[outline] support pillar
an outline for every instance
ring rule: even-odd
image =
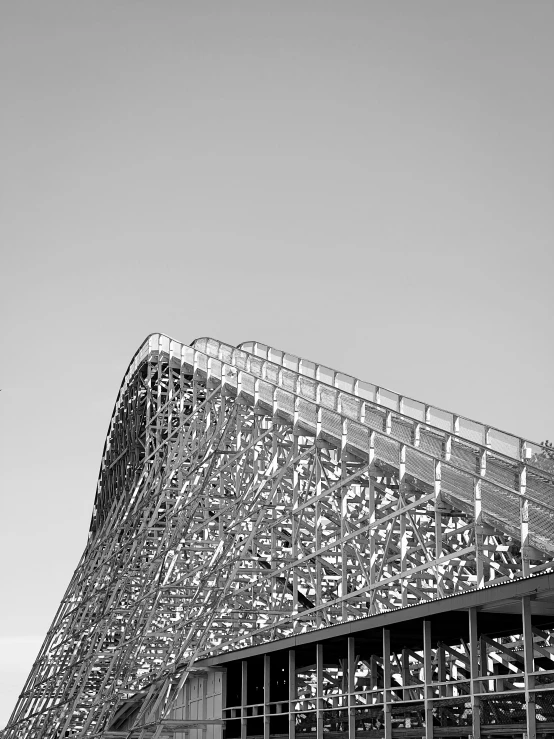
[[[202,688],[202,713],[201,717],[204,719],[208,718],[208,713],[207,708],[208,704],[207,699],[208,683],[208,679],[207,675],[204,675],[201,680]],[[200,731],[200,735],[202,739],[206,739],[207,733],[207,725],[203,724]]]
[[[347,684],[348,694],[348,733],[349,739],[355,739],[355,678],[356,664],[355,641],[355,637],[348,637],[348,680]]]
[[[446,660],[446,655],[443,643],[439,641],[437,648],[438,677],[438,683],[445,683],[447,679]],[[447,697],[447,686],[443,684],[439,689],[439,693],[441,697]]]
[[[299,555],[299,546],[298,542],[299,534],[299,524],[298,513],[296,509],[298,502],[298,497],[300,486],[300,475],[298,469],[298,463],[295,463],[293,471],[293,493],[291,519],[291,533],[292,537],[291,548],[291,556],[294,563],[297,562]],[[296,565],[293,565],[292,574],[293,595],[292,612],[294,617],[293,626],[294,631],[298,630],[301,624],[297,617],[299,611],[298,604],[298,569]],[[292,445],[292,455],[295,460],[298,454],[299,440],[298,434],[294,433]]]
[[[323,715],[322,711],[323,705],[323,644],[317,642],[316,647],[316,710],[316,739],[323,739]]]
[[[390,634],[390,630],[383,628],[383,669],[384,687],[383,691],[384,709],[384,739],[392,739],[392,717],[391,710],[392,706],[391,685],[391,657]]]
[[[530,596],[522,596],[522,610],[524,653],[525,687],[526,709],[527,735],[528,739],[535,739],[536,735],[536,710],[535,693],[531,692],[535,686],[535,679],[532,674],[534,671],[534,649],[532,625],[531,612],[531,601]]]
[[[370,614],[375,613],[375,606],[371,604],[375,602],[371,598],[374,592],[373,587],[376,581],[377,565],[376,530],[372,529],[369,538],[369,573],[370,593]],[[369,477],[368,498],[369,520],[370,527],[374,525],[376,521],[375,478],[370,472]]]
[[[407,555],[408,551],[407,518],[406,512],[400,515],[400,566],[401,572],[405,572],[408,567]],[[405,475],[406,469],[406,445],[401,443],[399,451],[399,470],[398,474],[399,488],[399,496],[401,503],[403,508],[406,502],[404,496],[406,489]],[[404,578],[400,581],[401,593],[401,602],[403,607],[408,606],[408,579]]]
[[[341,481],[340,496],[340,504],[341,538],[344,538],[348,533],[347,521],[348,519],[348,510],[347,506],[349,487],[344,484],[344,481],[347,476],[347,454],[346,450],[347,432],[347,420],[343,419],[340,455]],[[347,545],[342,545],[341,568],[341,585],[340,594],[343,598],[347,595],[348,585],[348,562]],[[344,621],[348,618],[347,600],[343,600],[341,605],[342,617]]]
[[[247,661],[243,660],[241,663],[241,739],[246,739],[247,735],[247,720],[246,716],[247,694]]]
[[[437,460],[434,464],[434,503],[435,525],[435,557],[438,561],[443,555],[443,535],[442,506],[441,491],[442,479],[441,462]],[[440,566],[437,565],[436,570],[437,593],[439,597],[444,595],[444,580],[440,573]]]
[[[479,696],[480,688],[480,683],[476,681],[479,676],[479,642],[477,618],[477,609],[473,607],[469,609],[469,636],[470,658],[470,679],[471,693],[472,719],[473,739],[481,739],[481,729],[480,700]]]
[[[289,710],[289,720],[288,729],[289,739],[295,739],[295,727],[296,723],[295,718],[295,704],[297,696],[296,685],[295,650],[291,649],[288,653],[288,688]]]
[[[432,622],[424,619],[423,624],[424,664],[424,700],[425,722],[425,739],[433,739],[433,717],[432,700],[433,696],[432,675],[433,668],[432,661],[431,623]]]
[[[264,739],[269,739],[270,735],[270,655],[267,653],[264,657],[263,680],[263,698],[264,702],[263,723],[263,733]]]
[[[315,484],[316,494],[318,497],[314,507],[315,525],[315,544],[316,550],[320,550],[322,546],[321,521],[321,505],[319,497],[323,490],[322,472],[321,463],[318,452],[314,457],[315,473]],[[323,588],[323,573],[321,561],[321,556],[315,557],[315,603],[318,608],[321,604],[321,595]],[[321,609],[318,609],[315,615],[317,628],[322,625],[322,614]]]
[[[402,687],[403,685],[402,696],[403,700],[410,700],[411,696],[409,688],[411,675],[410,670],[409,656],[409,652],[407,648],[402,649],[401,657],[402,673],[401,671],[402,679]]]
[[[379,687],[378,670],[378,661],[376,656],[372,654],[370,658],[370,689],[374,690]]]
[[[484,541],[482,513],[482,498],[481,479],[474,479],[474,507],[475,529],[475,547],[476,575],[477,579],[476,586],[480,588],[484,587],[484,568],[483,553]],[[486,455],[482,455],[481,460],[481,475],[484,476],[486,468]]]

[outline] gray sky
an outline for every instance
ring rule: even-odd
[[[161,331],[185,342],[207,334],[232,343],[256,339],[538,441],[554,437],[552,368],[553,164],[554,101],[552,94],[554,3],[537,1],[437,2],[430,1],[256,2],[77,2],[0,0],[2,327],[2,427],[0,579],[0,727],[7,719],[86,542],[100,456],[114,399],[129,359],[148,332]]]

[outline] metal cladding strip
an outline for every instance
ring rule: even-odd
[[[453,433],[414,418],[402,412],[392,410],[343,390],[319,381],[306,378],[298,372],[213,339],[201,338],[193,342],[194,348],[226,364],[230,363],[247,377],[253,374],[259,379],[257,401],[263,404],[261,388],[269,383],[284,392],[305,398],[306,403],[316,408],[325,408],[351,423],[349,431],[367,426],[380,435],[385,444],[390,438],[412,451],[412,461],[408,460],[407,469],[409,474],[432,486],[434,472],[428,463],[435,459],[455,473],[451,480],[443,480],[443,489],[459,502],[464,509],[473,512],[474,496],[473,485],[476,478],[489,486],[484,502],[485,514],[489,520],[517,536],[519,512],[511,510],[506,501],[506,494],[522,495],[521,477],[526,477],[525,494],[545,517],[542,522],[535,521],[534,545],[545,551],[554,552],[554,475],[532,465],[526,459],[530,443],[520,438],[523,460],[517,460],[501,452],[494,452],[484,444],[468,441]],[[352,447],[364,452],[368,449],[364,437],[361,445],[353,432],[347,438]],[[381,460],[390,465],[398,467],[398,455],[395,451]],[[309,422],[314,413],[303,416],[301,409],[298,419],[314,431],[314,425]],[[341,439],[328,428],[322,427],[322,431],[335,440]],[[286,392],[282,390],[283,373],[289,378]],[[266,407],[271,407],[271,402],[265,402]],[[266,347],[268,355],[273,350]],[[275,372],[267,371],[271,366]]]
[[[518,459],[522,459],[521,452],[525,450],[524,459],[538,453],[549,451],[545,445],[512,434],[467,417],[392,391],[385,387],[364,381],[336,370],[255,341],[248,341],[238,345],[239,349],[292,370],[309,378],[321,381],[321,374],[334,378],[337,388],[366,400],[373,400],[384,407],[394,410],[433,426],[433,417],[447,425],[446,429],[440,425],[441,430],[451,430],[459,437],[475,443],[479,437],[489,450]],[[213,339],[203,338],[195,341],[212,343]]]
[[[236,347],[214,339],[202,337],[192,342],[191,346],[213,357],[222,359],[267,381],[274,382],[267,374],[266,368],[270,366],[301,379],[296,386],[296,393],[305,395],[306,399],[314,401],[322,391],[354,400],[354,406],[359,411],[363,404],[385,413],[392,412],[393,418],[406,422],[411,426],[416,423],[437,434],[444,442],[450,438],[452,442],[479,451],[508,464],[512,464],[516,461],[525,463],[528,469],[532,469],[549,480],[554,479],[540,467],[533,468],[532,454],[547,452],[548,448],[543,445],[433,406],[371,384],[337,371],[255,342],[245,342]],[[449,418],[448,428],[437,424],[438,418],[432,413],[441,413]],[[329,384],[317,376],[321,373],[335,379],[335,384]],[[463,427],[463,421],[474,426],[473,436]],[[345,416],[359,421],[358,414],[352,414],[347,406]],[[374,389],[370,397],[362,391],[365,387]],[[384,392],[395,399],[385,404]],[[491,435],[492,431],[505,438],[503,442]],[[318,403],[326,405],[324,395]],[[312,394],[306,392],[310,387]],[[475,436],[482,437],[480,442]],[[416,415],[417,405],[420,411]]]

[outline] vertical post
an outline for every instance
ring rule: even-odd
[[[402,684],[403,688],[402,693],[402,700],[411,700],[410,690],[409,692],[410,678],[409,651],[404,647],[401,654],[402,676]]]
[[[378,666],[378,660],[376,655],[372,654],[370,658],[370,689],[373,690],[377,689],[379,687]]]
[[[391,684],[391,657],[390,630],[383,628],[383,672],[384,688],[383,692],[384,710],[384,739],[392,739],[392,716],[391,711],[392,707]]]
[[[320,387],[318,386],[317,394],[318,398],[316,409],[317,414],[316,419],[316,440],[319,440],[321,438],[322,426],[322,409],[320,403]]]
[[[452,420],[452,431],[454,435],[459,435],[460,431],[460,419],[458,415],[453,415]]]
[[[366,425],[366,411],[367,405],[365,401],[362,401],[360,405],[360,409],[359,422],[364,425]]]
[[[441,558],[443,554],[443,541],[442,518],[442,506],[441,491],[442,477],[441,462],[435,459],[434,466],[434,501],[435,523],[435,559],[437,560]],[[437,596],[444,596],[443,579],[440,575],[440,569],[438,565],[436,566]]]
[[[298,433],[298,426],[300,414],[300,395],[299,390],[297,387],[294,402],[293,428],[293,433]],[[296,384],[298,387],[299,381],[298,376],[296,380]]]
[[[376,531],[371,528],[369,539],[369,569],[370,587],[374,586],[376,578],[376,561],[377,557],[376,552]],[[370,527],[374,525],[376,521],[375,481],[375,478],[370,474],[369,478],[368,497],[369,521]],[[373,590],[369,592],[372,594]]]
[[[446,671],[446,656],[444,646],[442,642],[439,642],[437,646],[438,678],[438,683],[445,683],[447,678]],[[447,693],[446,685],[440,685],[439,691],[440,697],[445,697]]]
[[[188,719],[192,718],[191,715],[190,705],[191,701],[191,681],[188,679],[183,687],[184,703],[185,708],[184,709],[184,714],[183,718]]]
[[[247,691],[247,661],[242,659],[241,666],[241,739],[246,739],[247,735],[247,726],[246,709],[248,692]]]
[[[291,555],[293,563],[297,562],[299,549],[298,543],[299,535],[299,523],[297,507],[300,482],[300,476],[298,470],[298,462],[295,462],[293,472],[293,491],[291,521]],[[294,619],[293,628],[295,632],[300,625],[297,618],[298,614],[298,569],[297,565],[293,564],[292,577],[293,593],[292,614]],[[292,450],[293,459],[296,459],[298,454],[298,436],[295,432],[293,435]]]
[[[470,679],[473,732],[473,739],[481,739],[480,700],[478,696],[480,689],[480,683],[476,681],[479,676],[479,642],[477,618],[477,610],[474,606],[469,609],[469,629],[470,663]]]
[[[482,508],[481,479],[474,479],[474,509],[475,531],[475,550],[477,587],[480,588],[484,587],[483,545],[484,541],[483,531]]]
[[[445,437],[443,453],[445,461],[450,461],[451,457],[452,443],[452,435],[447,433]]]
[[[370,526],[374,525],[376,520],[375,505],[375,432],[370,430],[368,442],[368,480],[369,484],[368,493],[369,522]],[[369,600],[367,604],[369,607],[369,613],[373,614],[375,610],[374,588],[376,571],[376,545],[375,547],[376,531],[371,527],[369,534],[369,544],[370,566],[369,571],[370,583]]]
[[[296,691],[296,678],[295,655],[295,650],[291,649],[288,653],[289,658],[288,663],[288,688],[289,710],[289,739],[295,739],[295,704],[297,696]]]
[[[355,637],[348,637],[348,668],[347,666],[348,673],[348,735],[349,739],[355,739],[355,680],[356,664],[355,641]]]
[[[531,600],[529,596],[522,596],[522,613],[523,629],[524,651],[525,686],[527,733],[528,739],[536,738],[536,710],[535,693],[532,692],[535,686],[535,679],[532,674],[534,671],[534,649],[532,625],[531,610]]]
[[[523,577],[528,577],[530,573],[529,540],[529,505],[528,500],[524,497],[526,493],[526,484],[527,468],[524,463],[519,470],[519,490],[522,497],[520,499],[520,526],[521,532],[520,536],[521,540],[522,571]]]
[[[317,448],[314,457],[316,494],[318,497],[314,507],[315,519],[315,547],[318,552],[322,546],[321,521],[321,504],[319,498],[323,489],[322,476],[322,467]],[[321,595],[323,588],[323,574],[322,569],[321,558],[318,554],[315,559],[315,581],[316,585],[315,600],[316,607],[321,605]],[[322,625],[322,612],[319,608],[316,612],[316,624],[318,627]]]
[[[424,700],[425,722],[425,739],[433,739],[433,716],[432,701],[433,695],[432,676],[433,672],[432,655],[431,628],[431,621],[423,620],[424,668]]]
[[[160,412],[162,408],[162,389],[163,383],[158,380],[156,411],[160,414],[156,420],[155,428],[156,430],[156,447],[158,448],[162,441],[163,417]],[[158,375],[159,379],[166,376],[162,361],[163,345],[163,340],[161,334],[158,337],[158,355],[157,359]]]
[[[279,544],[278,544],[277,529],[274,525],[271,528],[271,557],[272,567],[277,560],[278,560]],[[279,593],[278,580],[276,576],[272,574],[271,583],[271,593]],[[274,519],[277,513],[277,509],[274,507],[268,509],[268,518]],[[280,502],[279,498],[280,496],[280,492],[276,490],[276,496],[275,501],[278,505]]]
[[[407,523],[407,517],[404,512],[400,516],[400,566],[401,572],[405,572],[408,566],[407,557],[408,546]],[[406,491],[405,473],[406,469],[406,444],[400,444],[399,453],[399,471],[398,475],[399,481],[399,494],[402,508],[405,504],[404,495]],[[407,578],[402,578],[400,582],[402,607],[408,606],[408,582]]]
[[[391,435],[392,429],[392,411],[388,409],[387,409],[385,417],[385,432],[387,435]]]
[[[208,683],[208,679],[207,675],[204,675],[201,681],[202,689],[202,719],[208,719],[207,711],[208,699],[207,701]],[[200,733],[201,739],[206,739],[207,733],[207,724],[204,724],[201,729]]]
[[[242,442],[242,415],[241,410],[239,407],[236,416],[236,427],[235,450],[237,454],[239,453],[241,448]],[[241,487],[241,466],[237,461],[235,471],[235,489],[240,491]],[[238,397],[238,386],[237,384],[237,399]]]
[[[316,697],[316,739],[323,739],[323,715],[322,711],[323,705],[323,643],[316,643],[316,688],[317,692]]]
[[[259,387],[260,389],[260,379],[256,377],[254,381],[254,407],[255,409],[259,409],[260,392]]]
[[[486,640],[482,634],[479,640],[479,654],[480,656],[479,673],[481,677],[489,677],[489,668],[487,652],[487,644]],[[487,681],[487,685],[489,685],[489,681]],[[481,682],[480,684],[482,685],[485,683]]]
[[[270,735],[270,654],[264,654],[263,695],[264,704],[263,719],[263,731],[264,739],[269,739]]]
[[[368,593],[369,599],[366,603],[369,608],[369,614],[375,614],[374,584],[376,580],[377,564],[376,541],[376,532],[374,528],[370,528],[368,537],[369,543],[369,581],[370,589]],[[373,461],[374,447],[374,433],[371,431],[369,452],[370,460],[370,467],[368,470],[368,480],[367,497],[369,526],[373,527],[376,521],[375,479],[374,475],[374,471],[371,466]]]
[[[341,448],[340,453],[341,478],[342,484],[340,490],[340,496],[341,506],[340,510],[341,520],[341,539],[347,535],[347,514],[348,488],[344,483],[347,473],[347,454],[346,450],[347,432],[347,422],[344,418],[342,426]],[[347,580],[348,571],[347,564],[348,558],[346,545],[341,545],[341,591],[340,595],[344,598],[347,594],[347,589],[348,585]],[[347,601],[343,599],[341,607],[342,617],[345,621],[348,617]]]

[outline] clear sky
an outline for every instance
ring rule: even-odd
[[[552,363],[554,98],[552,94],[554,3],[537,0],[466,2],[375,0],[248,2],[3,0],[0,4],[0,149],[2,278],[1,489],[0,727],[6,721],[85,544],[103,443],[114,399],[129,359],[148,332],[161,331],[185,342],[207,334],[232,343],[256,339],[538,441],[554,437]]]

